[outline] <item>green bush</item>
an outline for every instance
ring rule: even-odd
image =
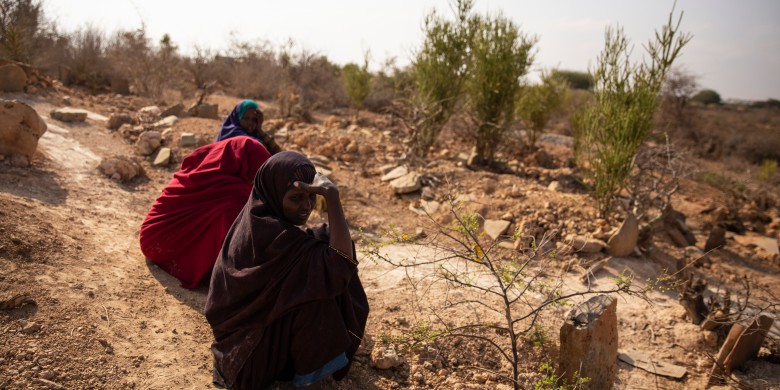
[[[516,108],[521,96],[522,86],[521,81],[533,60],[531,51],[536,40],[523,34],[511,20],[500,14],[494,17],[476,17],[474,34],[471,46],[471,60],[469,76],[466,82],[466,89],[469,113],[476,122],[475,139],[476,143],[477,163],[492,164],[497,146],[503,141],[507,129],[514,121]]]
[[[531,148],[535,147],[536,141],[543,132],[552,114],[561,109],[566,99],[568,90],[565,80],[561,78],[554,72],[543,73],[541,79],[541,83],[527,87],[518,105],[518,115],[525,122],[528,127],[528,143]]]
[[[362,67],[357,65],[358,64],[350,63],[344,66],[341,73],[347,95],[349,96],[353,107],[356,111],[362,108],[365,101],[371,91],[371,84],[372,76],[368,69],[368,60],[366,59]]]
[[[756,173],[756,178],[760,183],[765,184],[770,183],[777,169],[778,164],[776,160],[764,160],[760,168]]]
[[[596,200],[603,216],[610,210],[614,195],[624,187],[631,172],[634,156],[638,148],[650,133],[654,114],[659,102],[659,93],[666,75],[681,50],[692,37],[688,34],[679,34],[680,19],[673,25],[673,9],[667,23],[645,47],[652,61],[635,64],[629,62],[629,43],[622,29],[607,29],[605,47],[600,55],[594,72],[595,82],[594,90],[595,104],[588,108],[575,122],[580,127],[575,129],[577,158],[584,167],[590,182],[592,196]]]
[[[694,102],[705,105],[716,104],[721,104],[721,98],[719,94],[715,91],[711,89],[704,89],[695,94],[691,99]]]
[[[769,98],[769,99],[762,101],[757,101],[752,103],[751,106],[755,108],[780,108],[780,100]]]
[[[552,70],[552,76],[564,80],[568,84],[570,88],[574,89],[591,90],[594,84],[594,80],[593,76],[589,73],[585,72],[562,70]]]
[[[425,156],[452,115],[461,95],[466,75],[466,67],[471,27],[470,12],[473,6],[473,0],[458,0],[456,4],[456,21],[447,20],[438,15],[435,10],[426,16],[424,24],[425,39],[422,46],[415,56],[412,66],[414,77],[414,92],[407,110],[413,114],[406,122],[412,133],[412,150],[416,155]]]

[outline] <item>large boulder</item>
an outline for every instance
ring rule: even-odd
[[[47,125],[32,107],[24,103],[16,101],[0,100],[0,154],[15,155],[23,155],[30,162],[37,148],[38,141],[47,129]]]
[[[15,64],[7,64],[0,66],[0,92],[23,92],[27,80],[27,75],[21,67]]]

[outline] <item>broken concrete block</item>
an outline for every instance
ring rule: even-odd
[[[590,378],[588,387],[594,389],[611,389],[617,376],[618,341],[616,309],[617,302],[616,298],[605,295],[601,295],[593,297],[571,310],[560,331],[560,362],[559,373],[565,381],[571,383],[577,376]]]
[[[198,140],[196,135],[192,133],[182,133],[181,135],[180,142],[180,146],[183,147],[191,147],[197,145]]]

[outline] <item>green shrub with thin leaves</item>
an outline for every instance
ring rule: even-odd
[[[566,81],[558,76],[555,72],[543,72],[540,83],[527,87],[520,100],[517,111],[519,116],[525,123],[528,128],[527,136],[528,140],[528,144],[531,148],[535,147],[537,140],[544,131],[545,127],[554,113],[562,108],[568,94],[568,87]]]
[[[521,95],[523,85],[522,80],[533,60],[532,49],[536,42],[535,38],[529,37],[522,33],[517,25],[499,13],[497,16],[474,17],[474,34],[471,43],[471,60],[470,69],[465,88],[469,115],[476,123],[473,135],[476,142],[477,163],[489,164],[493,162],[497,146],[504,140],[505,133],[515,119],[515,111]]]
[[[456,9],[456,20],[446,20],[434,11],[426,16],[424,24],[425,39],[412,64],[412,71],[414,75],[414,92],[408,105],[409,118],[406,122],[412,133],[412,151],[419,156],[425,156],[452,115],[460,98],[465,77],[470,31],[470,13],[474,2],[470,0],[459,0],[454,5]]]
[[[631,48],[622,28],[607,28],[605,46],[599,57],[594,72],[594,104],[585,110],[577,122],[578,126],[575,130],[577,159],[585,170],[590,182],[592,196],[596,200],[603,215],[611,209],[613,197],[624,187],[631,173],[633,158],[638,148],[651,132],[654,114],[660,102],[660,91],[665,77],[681,50],[693,36],[679,31],[682,14],[674,23],[674,10],[671,11],[668,21],[646,46],[650,60],[635,64],[630,62]]]
[[[367,58],[362,66],[352,63],[345,65],[342,70],[342,79],[344,83],[345,89],[350,99],[352,107],[357,111],[361,109],[366,99],[371,91],[371,82],[372,76],[368,69],[368,62]]]

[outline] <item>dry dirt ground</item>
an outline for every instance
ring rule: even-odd
[[[211,388],[211,331],[202,313],[207,285],[193,290],[182,289],[176,280],[145,260],[138,246],[138,230],[146,212],[190,149],[175,148],[170,166],[153,168],[147,158],[139,157],[146,175],[127,183],[117,183],[95,169],[103,158],[117,155],[134,156],[133,145],[106,127],[105,118],[115,111],[133,113],[149,103],[140,99],[115,96],[90,96],[71,90],[51,91],[39,95],[4,94],[1,99],[17,99],[31,105],[49,123],[31,167],[15,167],[0,161],[0,303],[21,295],[25,300],[0,311],[0,389],[88,388],[191,389]],[[477,342],[445,339],[402,354],[404,364],[384,371],[371,366],[371,350],[377,343],[397,340],[409,329],[430,318],[431,309],[451,290],[427,279],[425,269],[409,272],[364,257],[360,272],[371,306],[367,335],[348,378],[340,383],[325,382],[325,388],[341,389],[452,388],[457,389],[510,388],[494,371],[507,372],[508,366],[494,350]],[[572,151],[565,145],[543,143],[553,159],[542,166],[519,157],[501,173],[466,168],[461,155],[469,149],[453,137],[444,139],[429,163],[417,166],[438,201],[450,193],[466,200],[465,207],[488,219],[533,220],[543,229],[600,237],[620,223],[597,218],[595,206],[566,162]],[[449,224],[453,218],[446,209],[433,212],[433,221],[410,209],[420,206],[420,193],[397,196],[381,180],[380,166],[399,162],[403,152],[398,124],[386,117],[366,116],[355,126],[321,116],[317,125],[287,124],[287,137],[279,139],[282,147],[329,157],[332,178],[342,189],[347,216],[355,234],[381,240],[389,237],[388,231],[412,235],[420,228],[430,237],[435,237],[435,223]],[[618,300],[620,348],[633,347],[663,361],[685,367],[687,374],[678,380],[652,374],[621,362],[616,389],[696,389],[704,387],[711,360],[722,340],[716,333],[705,334],[689,321],[674,292],[651,291],[647,301],[625,296]],[[755,302],[765,302],[780,291],[780,259],[754,246],[742,245],[731,234],[724,248],[711,252],[706,267],[698,268],[713,286],[724,286],[737,294],[742,276],[751,282]],[[543,361],[557,361],[557,333],[569,308],[557,308],[544,312],[537,335],[520,341],[521,388],[530,388],[544,376],[538,372]],[[707,222],[713,206],[725,204],[722,193],[703,183],[687,180],[674,201],[675,208],[685,214],[701,249],[707,237]],[[609,288],[624,271],[634,274],[638,282],[659,276],[669,264],[640,253],[630,257],[613,259],[597,274],[593,286]],[[737,377],[755,388],[780,388],[780,358],[776,333]],[[581,256],[567,253],[546,274],[571,290],[583,290],[580,267],[607,255]],[[391,259],[427,259],[436,255],[424,238],[416,244],[397,244],[382,249]],[[192,132],[209,141],[219,129],[220,120],[184,118],[174,125],[175,140],[181,132]],[[83,123],[65,123],[49,118],[51,109],[63,106],[63,94],[70,94],[70,105],[96,113]],[[655,248],[673,261],[686,255],[666,237],[655,238]],[[778,239],[778,211],[776,206],[765,212],[769,219],[764,235]],[[239,99],[213,96],[210,101],[218,104],[224,116]],[[279,130],[285,122],[270,120],[269,129]],[[449,315],[486,315],[476,311]],[[548,187],[554,181],[560,185],[556,191]],[[325,216],[315,216],[311,222],[323,221]]]

